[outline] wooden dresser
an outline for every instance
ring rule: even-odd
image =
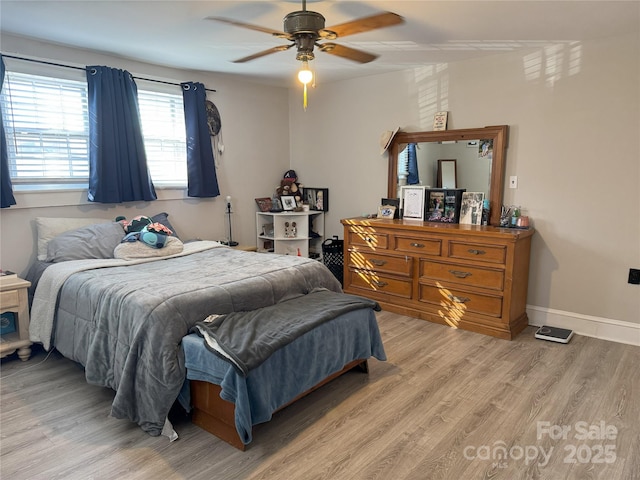
[[[528,325],[526,306],[531,238],[535,231],[494,227],[436,223],[411,220],[353,218],[340,220],[344,227],[345,252],[344,265],[344,291],[376,300],[386,310],[505,339],[512,339]]]

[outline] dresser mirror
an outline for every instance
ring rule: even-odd
[[[399,198],[399,187],[408,184],[414,184],[433,187],[446,184],[442,180],[444,161],[448,167],[455,166],[455,176],[456,188],[463,188],[470,192],[484,192],[490,203],[490,225],[499,226],[503,195],[503,186],[506,156],[508,126],[502,125],[473,129],[468,129],[422,132],[397,132],[389,148],[388,187],[388,198]]]

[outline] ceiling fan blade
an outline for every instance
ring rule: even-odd
[[[367,63],[375,60],[378,56],[359,50],[333,43],[325,43],[321,44],[316,44],[321,51],[357,62],[362,63]]]
[[[291,35],[284,32],[271,29],[251,24],[246,23],[231,19],[220,17],[206,17],[207,20],[211,20],[224,23],[265,33],[272,35],[279,38],[283,38],[288,40],[292,40]]]
[[[330,35],[324,35],[323,32],[333,32],[338,37],[342,37],[372,30],[391,26],[404,23],[404,18],[392,12],[384,12],[382,13],[358,19],[326,28],[320,31],[320,36],[323,38],[327,38],[331,39]]]
[[[289,50],[294,44],[284,45],[273,47],[267,50],[262,51],[233,61],[233,63],[242,63],[256,59],[267,55],[281,51]]]

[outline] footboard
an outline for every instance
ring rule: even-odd
[[[193,411],[192,419],[193,423],[239,449],[244,451],[246,447],[239,436],[235,426],[235,405],[225,400],[220,397],[221,387],[217,384],[196,380],[190,380]],[[359,359],[349,363],[341,370],[327,377],[314,386],[299,395],[278,409],[279,411],[334,379],[355,368],[360,368],[363,372],[368,373],[368,361]]]

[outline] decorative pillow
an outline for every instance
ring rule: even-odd
[[[47,257],[47,246],[50,240],[63,233],[89,225],[105,223],[112,223],[113,221],[109,219],[99,218],[64,218],[36,217],[37,237],[37,260],[44,261]]]
[[[172,236],[179,238],[178,234],[177,234],[175,229],[171,224],[168,219],[168,215],[169,216],[166,212],[162,212],[150,218],[155,222],[160,223],[172,231]]]
[[[94,224],[64,233],[52,239],[48,244],[46,261],[51,262],[59,262],[72,260],[113,258],[114,249],[119,245],[125,234],[121,224],[116,222]]]
[[[139,241],[121,243],[115,247],[114,254],[115,258],[126,260],[130,260],[146,258],[167,256],[183,252],[184,245],[178,238],[169,236],[163,248],[154,248]]]

